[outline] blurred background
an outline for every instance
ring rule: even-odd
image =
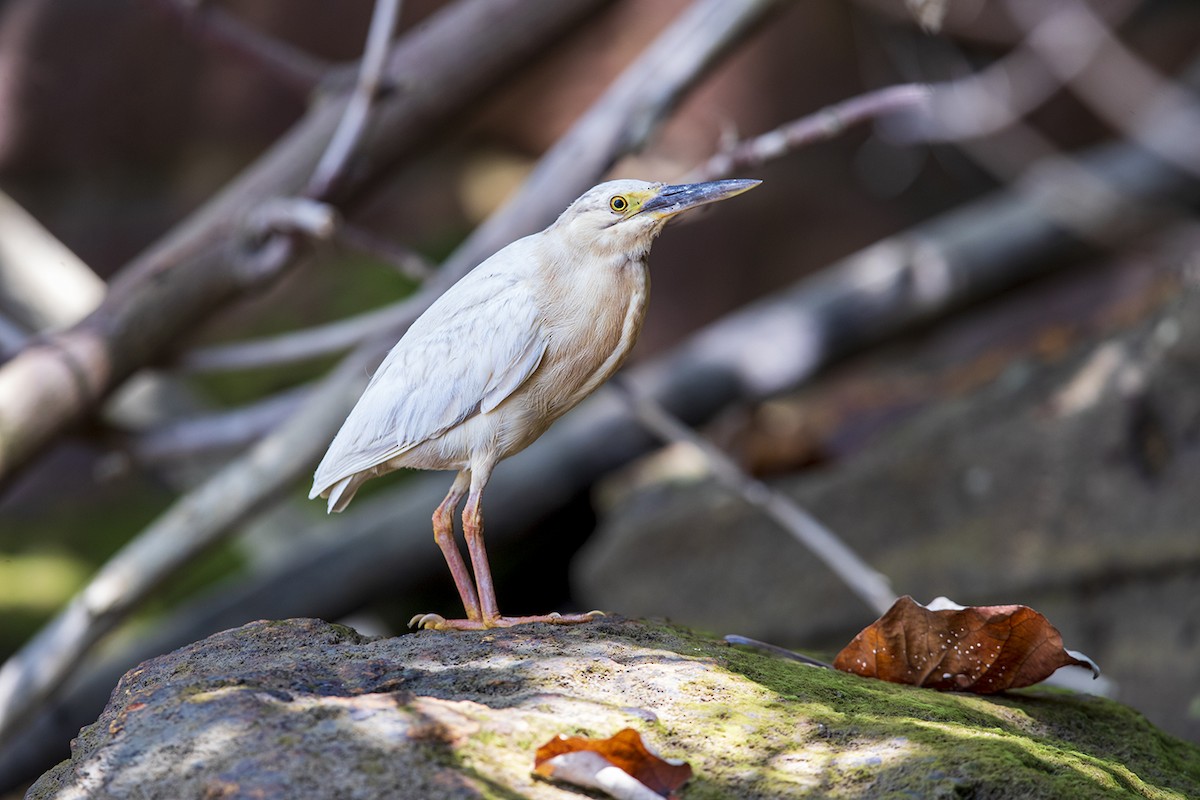
[[[932,86],[922,101],[852,126],[831,114],[827,140],[771,152],[734,175],[764,179],[757,191],[666,230],[651,256],[654,299],[629,370],[650,382],[701,342],[718,351],[721,320],[769,315],[777,302],[807,308],[815,326],[804,335],[784,331],[749,345],[767,360],[819,353],[789,380],[704,401],[676,395],[670,405],[743,466],[817,515],[901,594],[976,604],[1024,603],[1040,610],[1115,683],[1114,693],[1171,733],[1200,742],[1200,240],[1195,204],[1200,186],[1200,6],[1190,0],[811,1],[761,3],[636,149],[614,148],[601,176],[677,181],[718,152],[867,91],[914,82]],[[330,197],[345,225],[267,280],[246,282],[166,336],[148,326],[143,359],[30,455],[0,461],[0,657],[12,656],[77,594],[103,564],[186,497],[204,514],[196,489],[289,421],[360,336],[295,358],[275,358],[280,339],[401,302],[529,177],[539,160],[671,26],[703,4],[678,0],[596,1],[483,83],[451,113],[427,123],[406,151],[352,162],[348,189]],[[104,313],[146,279],[145,252],[176,234],[221,190],[260,165],[315,112],[349,89],[375,5],[367,0],[6,0],[0,3],[0,352],[0,375],[31,348],[51,346],[119,286],[84,328],[104,332]],[[599,412],[583,407],[522,455],[500,466],[486,505],[497,590],[505,614],[599,608],[831,654],[877,615],[791,536],[712,478],[705,460],[686,444],[616,437],[610,454],[579,434]],[[257,497],[181,569],[154,575],[153,586],[22,720],[25,742],[0,756],[2,785],[12,788],[65,756],[73,733],[95,717],[119,675],[140,660],[247,620],[316,615],[394,636],[417,611],[455,612],[456,594],[430,536],[429,518],[452,476],[403,473],[370,482],[341,518],[307,500],[308,476],[330,435],[318,426],[286,485]],[[396,45],[461,4],[407,0]],[[438,89],[437,78],[410,66],[380,100]],[[237,363],[237,342],[275,342],[263,361]],[[0,450],[26,423],[0,408]],[[899,264],[898,283],[878,292],[870,281]],[[232,224],[205,234],[232,240],[245,233]]]

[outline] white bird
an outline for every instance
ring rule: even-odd
[[[463,277],[425,311],[386,356],[317,467],[310,498],[327,497],[329,512],[344,510],[364,481],[400,468],[458,471],[451,489],[433,515],[434,537],[449,567],[466,613],[466,619],[446,619],[433,613],[415,616],[411,626],[441,629],[481,629],[530,622],[575,623],[591,620],[592,614],[504,617],[499,614],[483,539],[482,493],[497,462],[526,448],[556,420],[610,378],[626,359],[641,329],[649,293],[648,250],[668,220],[684,210],[737,195],[761,183],[755,180],[731,180],[679,185],[622,180],[600,184],[579,197],[548,228],[506,246]],[[473,579],[454,539],[454,513],[464,497],[463,526]]]

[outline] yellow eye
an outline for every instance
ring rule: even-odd
[[[611,210],[617,213],[623,213],[628,209],[629,204],[626,198],[620,195],[611,197],[609,205]]]

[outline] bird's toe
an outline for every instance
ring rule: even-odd
[[[416,614],[409,622],[407,626],[411,629],[424,629],[431,630],[438,629],[446,624],[446,619],[440,615],[434,613]]]

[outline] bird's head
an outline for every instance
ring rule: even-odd
[[[616,180],[603,183],[587,191],[566,209],[552,227],[568,236],[572,242],[597,249],[634,256],[643,255],[668,221],[686,210],[738,195],[758,185],[760,180],[727,180],[675,185],[632,180]]]

